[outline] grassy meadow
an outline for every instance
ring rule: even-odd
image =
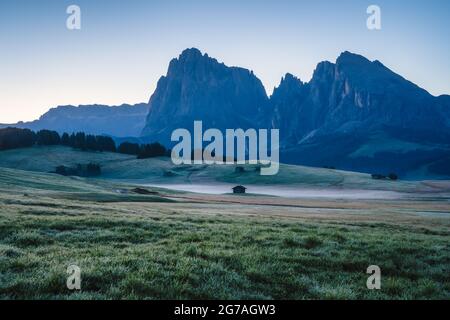
[[[53,165],[70,158],[52,160],[60,156],[47,152],[45,157],[28,158],[22,154],[43,152],[39,147],[14,153],[10,151],[0,154],[0,171],[0,299],[450,299],[450,199],[437,191],[434,197],[420,198],[420,193],[408,200],[345,200],[289,199],[261,196],[203,195],[148,188],[153,194],[145,195],[132,192],[135,185],[118,172],[123,163],[137,161],[127,156],[108,154],[91,154],[104,165],[106,178],[90,179],[59,176],[47,173]],[[347,185],[361,181],[374,188],[382,188],[386,182],[374,182],[359,174],[331,172],[328,179]],[[279,173],[306,183],[305,176],[322,181],[316,174],[325,174],[329,170],[299,168],[297,177],[292,166]],[[71,263],[81,267],[81,291],[71,291],[66,288],[67,268]],[[382,290],[367,290],[368,265],[380,265]],[[164,159],[145,160],[152,175],[161,176],[161,170],[174,170]],[[392,187],[410,192],[440,186],[431,182],[423,184],[400,182]],[[207,175],[208,168],[192,173],[190,168],[185,168],[176,179]],[[235,177],[232,169],[224,169],[224,179],[257,179],[253,177]],[[135,166],[144,173],[144,163]],[[80,160],[72,153],[73,163]],[[38,171],[46,162],[48,167]]]
[[[349,188],[414,192],[415,191],[436,191],[434,188],[430,189],[424,184],[408,181],[398,181],[394,184],[390,181],[374,180],[367,174],[319,168],[280,164],[279,174],[272,176],[261,176],[255,166],[247,165],[244,173],[235,173],[235,165],[188,165],[174,166],[169,158],[155,158],[138,160],[133,156],[116,153],[100,152],[86,152],[61,146],[43,146],[37,147],[4,151],[0,152],[0,167],[46,173],[54,171],[57,166],[64,165],[69,167],[75,164],[93,162],[101,165],[102,173],[101,178],[108,181],[122,181],[138,183],[162,183],[166,184],[187,183],[227,183],[305,187],[326,187]],[[446,187],[450,191],[450,182]]]

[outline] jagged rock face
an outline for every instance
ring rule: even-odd
[[[293,94],[289,93],[280,98],[278,93],[272,97],[271,102],[275,110],[274,117],[274,125],[282,123],[279,119],[290,119],[290,124],[285,124],[281,127],[288,128],[281,136],[290,141],[299,143],[320,135],[359,133],[365,133],[376,130],[387,129],[396,131],[406,129],[439,131],[448,126],[448,117],[445,113],[445,107],[437,107],[437,99],[422,89],[393,72],[377,61],[372,62],[363,57],[345,51],[337,60],[335,64],[328,62],[323,62],[318,65],[310,82]],[[279,108],[280,100],[291,108]],[[279,88],[286,86],[283,81]]]
[[[269,100],[260,81],[248,70],[225,66],[194,49],[188,49],[170,63],[167,75],[161,78],[155,92],[150,100],[150,109],[143,134],[149,139],[169,144],[172,131],[177,128],[192,129],[193,120],[203,120],[204,128],[213,127],[223,130],[227,128],[275,128],[280,129],[281,161],[291,163],[318,166],[328,165],[344,169],[371,172],[394,171],[402,175],[412,171],[421,171],[427,165],[439,176],[450,176],[450,169],[443,165],[445,159],[450,159],[450,96],[434,97],[424,90],[391,71],[378,61],[370,61],[361,56],[347,52],[342,53],[334,63],[326,61],[319,63],[309,83],[304,83],[290,74],[285,75]]]
[[[365,129],[372,129],[381,125],[399,128],[432,128],[436,125],[443,126],[443,119],[435,107],[435,98],[422,89],[393,72],[377,61],[372,62],[361,56],[345,52],[337,59],[335,67],[335,78],[331,95],[332,102],[331,106],[332,111],[327,121],[335,125],[341,125],[347,122],[354,122]]]
[[[316,166],[333,166],[343,169],[370,172],[397,172],[402,176],[427,172],[421,178],[431,175],[435,177],[450,177],[450,167],[443,165],[450,157],[450,96],[434,97],[424,90],[391,71],[378,61],[372,62],[361,56],[344,51],[334,63],[328,62],[319,63],[310,82],[303,84],[291,76],[286,76],[275,90],[270,102],[272,109],[272,126],[280,128],[281,149],[281,158],[283,162]]]
[[[272,114],[271,119],[271,126],[280,130],[283,135],[283,140],[288,143],[288,142],[295,143],[297,139],[295,134],[298,131],[296,127],[296,122],[292,120],[299,116],[299,108],[303,103],[308,93],[308,86],[303,83],[299,79],[288,73],[283,77],[279,86],[275,88],[270,100]]]
[[[171,61],[168,70],[167,75],[159,80],[156,91],[152,96],[149,103],[150,107],[145,127],[142,134],[165,143],[169,142],[172,131],[178,128],[192,129],[194,120],[202,120],[204,128],[217,128],[223,130],[227,128],[252,128],[256,126],[261,116],[268,113],[267,108],[268,99],[261,81],[250,71],[242,68],[228,67],[205,55],[196,49],[186,49],[178,58]]]

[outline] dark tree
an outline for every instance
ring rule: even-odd
[[[60,165],[61,166],[57,166],[55,170],[55,173],[61,175],[66,176],[68,175],[68,171],[66,166]]]
[[[61,137],[61,144],[65,146],[70,146],[70,137],[68,133],[64,133]]]
[[[388,176],[389,179],[394,181],[398,180],[398,175],[394,173],[390,173]]]
[[[99,164],[92,163],[88,163],[86,167],[86,174],[88,177],[93,176],[97,176],[101,175],[101,168]]]
[[[102,151],[116,152],[116,146],[114,141],[111,137],[103,136],[96,136],[97,146],[97,150]]]
[[[56,167],[55,172],[56,173],[65,176],[71,176],[92,177],[101,175],[101,168],[99,164],[94,163],[90,163],[88,164],[78,164],[74,167],[72,168],[61,165]]]
[[[48,145],[57,145],[61,144],[61,140],[59,134],[55,131],[45,130],[41,130],[37,132],[36,137],[36,144],[41,146]]]
[[[74,145],[73,147],[84,150],[86,149],[86,140],[85,133],[83,132],[77,132],[74,139]]]
[[[0,129],[0,150],[1,150],[30,147],[34,145],[36,140],[36,136],[35,133],[28,129],[24,129],[14,128],[9,127],[9,128]]]
[[[142,145],[140,151],[138,155],[138,159],[142,159],[155,157],[159,157],[166,156],[167,152],[165,147],[159,143],[151,143],[153,144]]]
[[[96,137],[93,135],[87,135],[86,137],[86,141],[85,148],[88,150],[94,150],[92,151],[98,150],[100,149],[98,145]]]
[[[140,152],[140,147],[138,144],[134,143],[125,142],[121,144],[120,144],[117,150],[117,152],[124,154],[134,155],[138,155]]]

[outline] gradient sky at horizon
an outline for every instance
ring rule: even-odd
[[[99,104],[116,105],[148,101],[160,76],[165,74],[169,61],[187,47],[196,47],[228,65],[240,66],[253,70],[263,83],[269,95],[286,72],[291,73],[308,82],[317,63],[324,60],[334,61],[341,52],[346,50],[361,54],[372,60],[378,59],[391,69],[435,95],[450,94],[450,1],[444,0],[421,1],[417,0],[357,0],[329,1],[270,0],[224,1],[198,0],[132,0],[128,1],[110,0],[1,0],[0,7],[0,123],[35,120],[50,108],[60,105]],[[81,7],[82,30],[70,32],[66,27],[66,7],[74,3]],[[382,12],[382,31],[369,31],[366,27],[367,7],[372,4],[380,5]]]

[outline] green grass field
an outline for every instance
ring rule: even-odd
[[[88,158],[96,157],[105,166],[106,179],[89,179],[65,177],[44,173],[63,161],[85,161],[87,156],[72,150],[69,156],[32,148],[14,152],[0,153],[0,165],[36,171],[0,168],[0,299],[361,299],[450,299],[450,202],[439,194],[432,198],[405,200],[363,201],[288,199],[274,197],[221,195],[217,196],[199,195],[156,189],[152,195],[141,195],[130,192],[122,194],[116,190],[132,190],[135,186],[119,173],[136,160],[126,156],[111,154],[91,154]],[[137,175],[130,180],[161,175],[161,170],[173,170],[167,160],[154,159],[136,164]],[[329,178],[350,185],[359,181],[377,189],[387,182],[372,182],[363,175],[331,171]],[[324,182],[316,176],[330,170],[286,167],[282,174],[294,181],[305,179],[307,173],[320,184]],[[81,291],[71,291],[66,288],[67,266],[75,264],[81,268]],[[381,290],[368,290],[366,269],[370,265],[379,265],[382,271]],[[404,190],[417,190],[419,183],[405,183],[395,187]],[[195,174],[199,179],[210,170],[220,177],[215,168],[204,168]],[[232,169],[224,168],[223,178],[232,179],[234,174]],[[191,167],[180,170],[184,180],[186,176]],[[31,152],[35,158],[26,158]]]
[[[235,173],[235,165],[193,166],[174,166],[168,158],[158,158],[139,160],[134,156],[104,152],[84,152],[61,146],[45,146],[0,152],[0,167],[47,173],[55,170],[56,166],[63,165],[70,167],[80,163],[96,162],[102,166],[102,179],[132,182],[137,183],[161,183],[165,184],[223,182],[240,184],[275,185],[292,186],[353,188],[362,189],[400,191],[411,192],[423,190],[428,191],[427,187],[421,183],[410,181],[398,181],[394,183],[390,181],[374,180],[367,174],[335,170],[281,164],[279,172],[276,176],[262,176],[255,170],[255,166],[245,166],[245,173]],[[450,183],[446,188],[450,190]]]

